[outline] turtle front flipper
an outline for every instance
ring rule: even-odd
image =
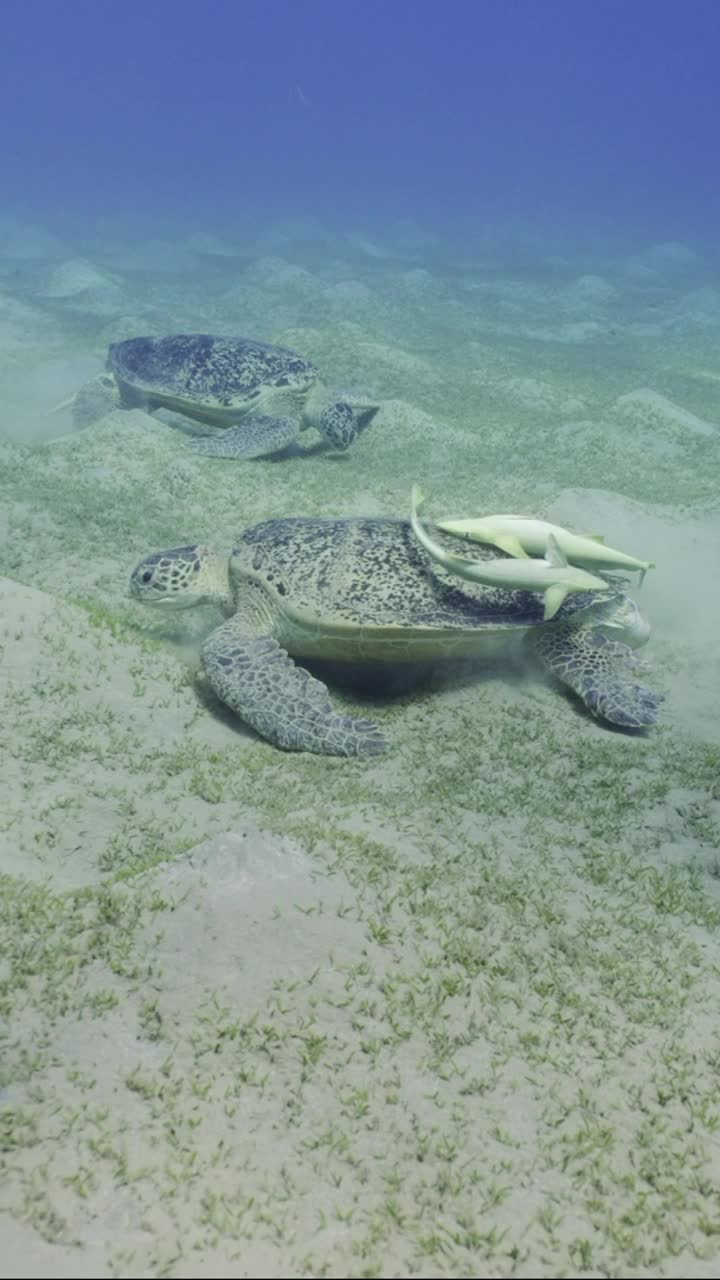
[[[656,723],[663,696],[635,682],[632,669],[646,669],[647,664],[637,659],[633,650],[628,646],[611,639],[602,630],[579,626],[571,621],[537,629],[529,634],[528,642],[546,669],[579,696],[594,716],[619,726],[629,728],[640,728]]]
[[[277,418],[266,416],[256,416],[245,420],[234,426],[212,435],[194,438],[189,443],[189,447],[199,455],[238,459],[250,459],[276,453],[293,441],[299,433],[299,421],[288,417]]]
[[[386,750],[385,738],[371,721],[339,715],[333,708],[325,685],[293,662],[271,635],[251,635],[234,617],[216,629],[202,645],[201,657],[208,679],[217,696],[267,740],[282,748],[336,756],[369,756]]]

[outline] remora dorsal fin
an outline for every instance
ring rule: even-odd
[[[568,567],[568,562],[555,537],[551,532],[548,536],[547,547],[545,557],[546,561],[553,567],[560,568]]]

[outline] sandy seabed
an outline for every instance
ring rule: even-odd
[[[442,244],[406,253],[357,235],[312,252],[288,232],[269,245],[110,246],[83,259],[66,246],[0,262],[0,545],[0,1050],[0,1274],[20,1277],[717,1276],[720,1263],[720,669],[720,507],[720,273],[682,246],[655,246],[634,257],[544,262],[517,271],[503,263],[445,262]],[[216,703],[196,670],[199,640],[220,618],[212,608],[159,619],[128,599],[128,572],[145,552],[197,540],[228,550],[239,529],[270,515],[405,514],[413,480],[436,512],[526,511],[593,533],[658,564],[635,595],[652,627],[645,680],[666,694],[659,726],[637,736],[608,730],[537,673],[500,663],[445,673],[395,697],[333,689],[336,705],[381,723],[392,749],[366,763],[283,753],[259,739]],[[247,334],[296,348],[317,363],[329,384],[377,397],[382,410],[346,456],[309,450],[246,463],[193,456],[182,431],[140,411],[116,412],[82,431],[45,411],[101,366],[108,342],[139,333],[203,331]]]

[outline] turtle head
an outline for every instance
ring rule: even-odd
[[[356,400],[339,399],[326,405],[315,424],[330,446],[338,450],[345,450],[352,442],[356,435],[364,431],[379,411],[379,404]]]
[[[145,603],[172,609],[182,609],[208,603],[229,606],[230,596],[227,561],[214,554],[204,545],[192,544],[149,555],[142,559],[132,572],[130,580],[130,592],[133,597]]]
[[[341,451],[346,450],[353,440],[358,430],[358,422],[352,407],[347,401],[337,401],[326,406],[319,417],[318,427],[326,442],[334,449]]]

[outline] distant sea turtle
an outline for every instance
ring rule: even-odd
[[[515,638],[526,635],[543,666],[576,692],[595,716],[634,729],[656,722],[660,696],[632,681],[632,649],[644,643],[650,631],[633,602],[620,591],[577,593],[566,599],[551,622],[543,622],[543,593],[461,582],[431,560],[415,538],[409,521],[389,518],[277,518],[245,529],[228,560],[194,544],[146,556],[131,574],[130,589],[135,599],[178,609],[216,600],[230,616],[203,642],[202,664],[215,694],[263,737],[283,748],[340,756],[372,755],[386,748],[383,736],[372,722],[339,714],[333,709],[326,686],[292,661],[291,657],[387,667],[504,652]],[[503,559],[499,549],[474,544],[471,551],[479,560]],[[438,531],[438,539],[452,552],[458,539]]]
[[[170,409],[209,427],[225,428],[209,436],[192,438],[190,446],[197,454],[246,459],[275,453],[293,441],[300,431],[314,426],[333,449],[345,450],[360,429],[369,423],[379,407],[374,404],[352,404],[346,399],[332,400],[313,364],[295,351],[245,338],[219,337],[203,334],[139,337],[110,344],[105,372],[81,387],[71,403],[75,426],[84,427],[115,408]]]

